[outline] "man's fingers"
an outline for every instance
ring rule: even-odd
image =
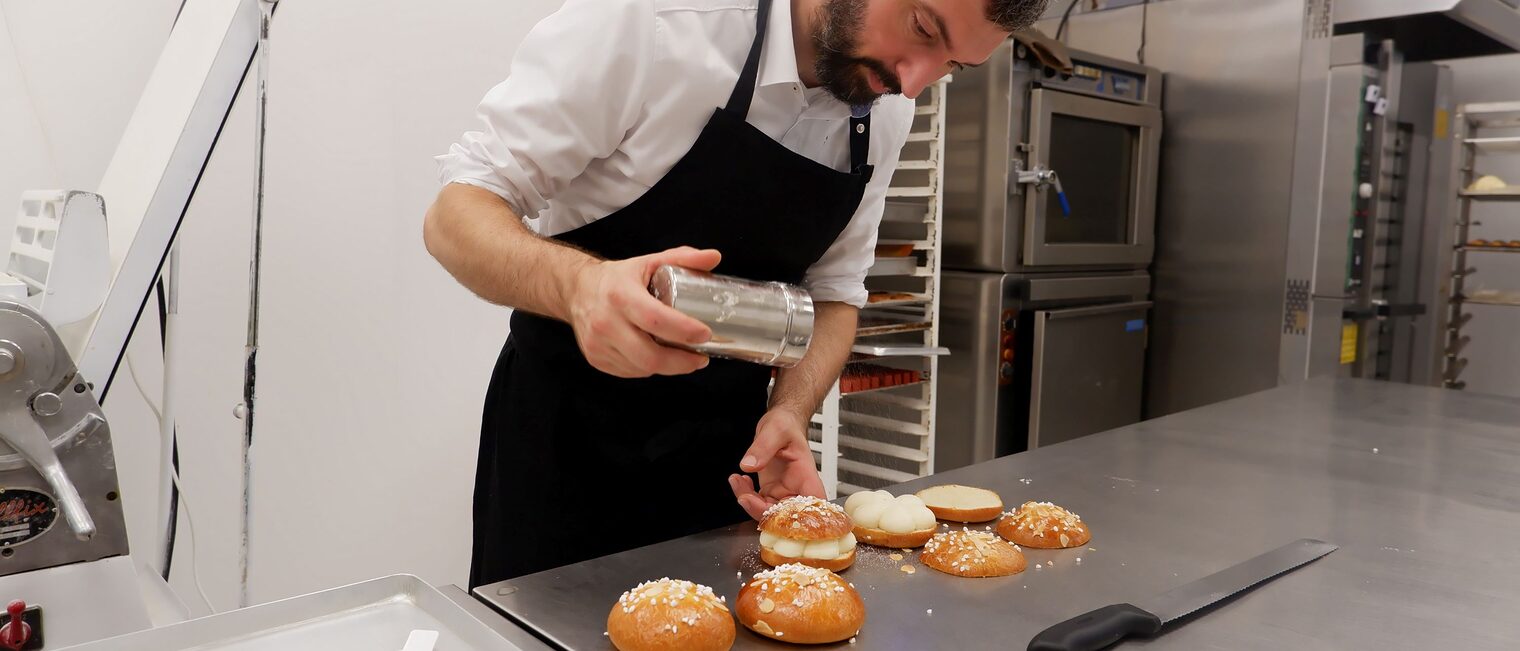
[[[691,345],[703,343],[711,339],[711,330],[706,324],[663,303],[645,291],[641,295],[628,297],[624,309],[624,315],[635,327],[656,338],[666,341]]]
[[[766,512],[772,505],[757,494],[748,494],[740,497],[739,504],[751,518],[757,521],[761,520]]]
[[[696,249],[687,245],[653,254],[648,257],[647,273],[652,275],[654,269],[663,264],[669,264],[702,271],[709,271],[716,267],[721,260],[721,254],[716,249]]]
[[[775,457],[777,453],[787,442],[788,438],[774,428],[766,428],[758,432],[752,444],[747,450],[741,460],[739,465],[741,469],[747,472],[758,472],[768,466]]]
[[[802,482],[799,492],[801,494],[826,499],[826,491],[820,476],[813,470],[810,463],[808,476]]]
[[[631,324],[625,324],[609,333],[607,343],[625,358],[640,374],[633,377],[646,377],[650,375],[680,375],[690,373],[706,366],[709,360],[705,356],[690,352],[660,345],[641,330]]]
[[[756,493],[753,483],[747,475],[731,474],[728,480],[731,488],[740,506],[755,520],[760,520],[765,511],[769,508],[769,504],[766,500]]]

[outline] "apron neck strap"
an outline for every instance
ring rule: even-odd
[[[768,21],[773,0],[759,0],[756,22],[756,35],[752,43],[740,75],[732,91],[724,110],[745,120],[752,101],[758,75],[758,69],[768,26]],[[851,117],[849,124],[851,171],[858,171],[867,165],[867,155],[869,151],[870,116],[868,112],[865,116],[859,118]]]
[[[753,96],[756,83],[759,63],[767,29],[772,0],[760,0],[757,13],[757,31],[741,73],[733,89],[725,110],[736,115],[742,119],[746,118]]]
[[[851,171],[857,172],[867,165],[867,156],[869,151],[870,131],[870,114],[868,113],[862,117],[857,118],[852,116],[849,121],[850,158]]]

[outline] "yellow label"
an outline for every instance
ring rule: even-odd
[[[1445,139],[1449,137],[1450,114],[1448,110],[1444,108],[1437,108],[1436,110],[1433,130],[1435,139]]]
[[[1358,331],[1358,325],[1354,323],[1343,324],[1342,333],[1340,355],[1340,364],[1344,365],[1356,362]]]

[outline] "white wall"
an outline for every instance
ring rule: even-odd
[[[481,404],[492,365],[506,332],[506,311],[484,304],[453,282],[425,252],[420,239],[422,215],[438,189],[432,157],[474,124],[473,107],[488,88],[506,76],[512,51],[531,25],[558,6],[559,0],[414,2],[395,0],[328,0],[286,3],[276,16],[270,125],[267,268],[261,412],[256,451],[253,595],[260,601],[393,572],[413,572],[434,583],[465,583],[469,561],[470,502]]]
[[[105,0],[0,0],[0,242],[8,243],[13,228],[19,193],[27,189],[92,188],[97,184],[168,33],[179,0],[134,0],[128,3]]]
[[[1463,331],[1473,339],[1464,352],[1471,362],[1462,375],[1470,391],[1515,396],[1520,396],[1520,308],[1495,306],[1471,305],[1472,321]],[[1520,55],[1505,55],[1444,62],[1453,69],[1455,97],[1458,103],[1508,101],[1520,101]],[[1486,288],[1520,292],[1520,255],[1481,253],[1469,253],[1469,265],[1480,269],[1469,284],[1472,289]],[[1474,216],[1482,225],[1471,227],[1473,238],[1511,240],[1520,238],[1520,211],[1514,203],[1475,203]],[[1478,173],[1498,175],[1512,185],[1520,185],[1520,156],[1511,154],[1479,158]],[[1520,135],[1519,128],[1510,135]]]
[[[559,6],[560,0],[483,1],[326,0],[281,3],[272,34],[262,329],[250,584],[255,603],[395,572],[412,572],[433,583],[465,583],[469,560],[470,504],[481,399],[506,327],[506,313],[467,294],[428,257],[420,241],[421,217],[438,188],[431,158],[474,123],[473,107],[485,90],[505,76],[514,47],[532,24]],[[0,0],[15,46],[0,29],[0,186],[0,232],[9,233],[15,193],[28,187],[95,187],[168,30],[179,0],[57,0],[47,3]],[[244,97],[233,111],[181,231],[182,283],[178,337],[184,348],[177,393],[184,479],[197,526],[196,566],[218,610],[238,602],[239,423],[231,414],[240,397],[251,205],[253,111]],[[121,373],[105,403],[115,439],[134,553],[148,558],[154,535],[156,425],[126,373]],[[160,372],[156,317],[145,317],[129,349],[143,380],[157,401]],[[182,515],[173,586],[194,606],[186,522]],[[31,83],[29,93],[20,93],[22,72]]]

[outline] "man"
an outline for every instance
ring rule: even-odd
[[[468,133],[440,159],[445,186],[425,219],[427,249],[465,286],[487,300],[517,309],[486,398],[476,482],[471,586],[502,580],[756,517],[777,500],[796,494],[825,495],[806,440],[808,421],[842,369],[853,339],[886,190],[913,118],[913,98],[954,68],[982,63],[1009,34],[1038,18],[1046,0],[572,0],[532,29],[514,58],[509,78],[489,92],[478,109],[486,129]],[[703,324],[657,302],[646,290],[651,274],[661,263],[806,286],[818,304],[812,346],[799,366],[781,371],[769,393],[770,368],[696,355],[655,341],[702,343],[712,334]]]

